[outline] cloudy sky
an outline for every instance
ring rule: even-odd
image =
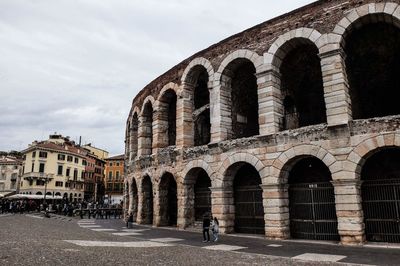
[[[254,0],[243,1],[227,0],[200,0],[194,1],[172,0],[30,0],[0,0],[0,150],[21,150],[34,140],[42,140],[47,138],[49,134],[57,132],[76,140],[82,135],[83,143],[91,143],[96,146],[108,150],[113,155],[123,153],[125,123],[133,97],[149,82],[192,54],[245,29],[314,1],[307,0],[284,0],[276,1]]]

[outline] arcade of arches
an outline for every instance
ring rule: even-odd
[[[265,235],[269,239],[297,239],[339,241],[344,244],[361,244],[367,241],[400,243],[400,105],[396,102],[400,95],[400,6],[395,2],[369,0],[364,6],[360,1],[350,0],[341,8],[331,6],[332,1],[318,1],[313,6],[313,14],[323,13],[328,27],[306,24],[301,27],[293,28],[297,23],[286,24],[287,31],[279,32],[285,24],[282,20],[303,15],[304,9],[296,10],[289,18],[283,17],[241,33],[236,37],[210,47],[178,65],[149,85],[150,92],[143,91],[134,99],[126,130],[126,151],[127,169],[125,184],[125,209],[133,214],[137,223],[184,228],[198,226],[206,212],[219,219],[221,232]],[[272,34],[257,34],[252,31],[259,27]],[[237,46],[228,46],[237,41]]]

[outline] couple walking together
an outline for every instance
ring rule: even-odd
[[[212,220],[212,217],[210,217],[209,213],[205,213],[203,217],[203,242],[210,242],[210,237],[209,232],[210,226],[213,236],[213,240],[215,243],[218,239],[219,227],[219,223],[217,218],[215,216]]]

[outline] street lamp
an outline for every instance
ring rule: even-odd
[[[45,205],[46,201],[47,185],[50,180],[51,180],[52,174],[41,174],[41,177],[38,179],[44,182],[45,186],[44,192],[43,205]]]

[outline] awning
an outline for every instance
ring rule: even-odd
[[[17,194],[13,195],[6,198],[13,199],[44,199],[44,195],[40,195],[22,194]],[[63,199],[63,197],[62,196],[58,196],[46,195],[46,199]]]

